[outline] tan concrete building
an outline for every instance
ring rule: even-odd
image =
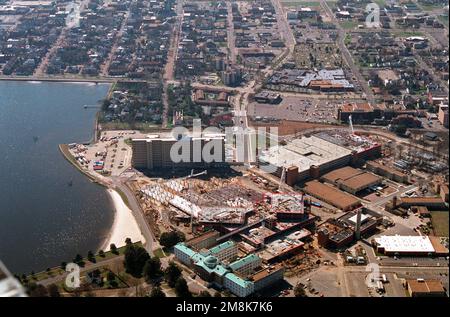
[[[446,292],[443,286],[441,281],[438,280],[412,279],[406,281],[406,285],[408,292],[411,297],[446,297]]]
[[[449,126],[449,106],[447,105],[441,105],[440,107],[439,105],[438,118],[439,122],[445,127],[448,128]]]
[[[306,182],[304,189],[306,193],[323,201],[327,203],[344,211],[352,210],[361,205],[361,201],[356,198],[329,185],[316,181]]]
[[[408,183],[409,179],[408,175],[405,174],[390,167],[386,166],[374,161],[370,161],[366,163],[366,166],[367,170],[371,171],[376,174],[383,176],[394,181],[404,183]]]
[[[194,137],[185,137],[180,140],[176,140],[173,136],[160,138],[160,135],[150,135],[145,138],[132,140],[132,165],[134,168],[147,169],[163,169],[183,167],[188,168],[192,168],[196,167],[200,168],[221,165],[225,164],[225,138],[221,135]]]
[[[381,178],[375,175],[348,166],[333,171],[326,174],[322,176],[323,180],[336,186],[343,190],[353,194],[357,193],[372,186],[378,185],[382,182]]]

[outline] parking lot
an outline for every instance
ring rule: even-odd
[[[249,105],[249,114],[257,118],[262,118],[266,117],[270,118],[309,122],[336,123],[337,107],[337,103],[318,99],[297,97],[293,96],[283,96],[283,100],[278,104],[265,104],[254,102]]]
[[[132,150],[130,145],[127,143],[130,138],[141,137],[143,136],[135,131],[124,131],[102,131],[97,143],[85,146],[83,145],[70,145],[72,154],[76,157],[83,167],[92,172],[96,171],[105,175],[118,176],[131,167]]]

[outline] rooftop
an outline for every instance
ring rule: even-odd
[[[443,201],[441,197],[402,197],[401,200],[402,203],[409,204],[431,203],[435,203],[437,204],[442,203],[443,205]]]
[[[235,271],[249,263],[253,262],[260,261],[260,259],[257,255],[253,254],[251,254],[230,264],[229,266],[231,269],[231,270]]]
[[[402,236],[396,235],[394,236],[382,236],[375,238],[375,242],[382,248],[387,252],[395,253],[396,252],[409,252],[432,253],[436,252],[428,236]]]
[[[340,146],[315,136],[311,136],[293,140],[293,141],[284,146],[275,146],[266,151],[260,156],[260,160],[264,161],[277,167],[283,167],[297,166],[300,172],[307,170],[314,165],[318,166],[351,154],[351,151]]]
[[[323,179],[332,183],[341,183],[346,186],[353,189],[358,190],[358,189],[367,187],[377,182],[381,182],[381,178],[372,174],[350,167],[345,167],[338,169],[323,175]]]
[[[230,240],[222,243],[210,249],[211,254],[216,254],[222,251],[232,247],[236,245],[235,244],[234,242]]]
[[[354,197],[331,186],[322,183],[317,181],[306,182],[304,190],[308,193],[320,199],[322,199],[332,204],[341,209],[345,209],[351,206],[355,206],[360,204],[360,201]]]
[[[406,280],[407,283],[412,292],[417,293],[425,293],[440,292],[445,293],[445,291],[441,282],[442,281],[436,280],[426,280],[414,279],[413,279]]]

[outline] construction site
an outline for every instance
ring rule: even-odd
[[[358,265],[370,262],[391,264],[392,253],[380,254],[372,241],[378,241],[381,236],[417,236],[420,232],[428,236],[442,234],[442,228],[432,229],[433,217],[439,217],[448,207],[448,177],[425,172],[421,167],[425,160],[402,160],[393,151],[394,147],[405,148],[399,141],[354,130],[352,124],[349,129],[316,129],[309,134],[284,136],[277,146],[259,152],[258,165],[248,167],[235,165],[229,168],[235,172],[230,174],[216,172],[214,168],[194,169],[189,173],[187,167],[177,174],[156,177],[138,173],[126,182],[136,197],[156,239],[164,232],[182,232],[187,240],[179,246],[180,258],[174,257],[207,279],[220,279],[221,283],[235,283],[242,294],[250,294],[258,284],[252,279],[259,274],[254,271],[244,276],[220,260],[214,260],[214,267],[224,267],[222,277],[214,277],[213,262],[207,255],[229,242],[236,246],[237,256],[233,258],[240,265],[255,260],[258,268],[279,265],[283,268],[284,280],[292,285],[301,284],[307,274],[317,274],[319,280],[327,276],[323,271],[339,270],[343,265]],[[354,262],[346,261],[344,253],[356,246],[359,250]],[[263,172],[259,167],[268,163],[278,167],[273,174]],[[417,153],[431,154],[412,145],[408,152],[411,156]],[[444,252],[439,252],[440,257],[448,252],[448,243],[441,239]],[[413,259],[404,258],[402,265],[414,267]],[[428,162],[440,162],[439,158],[433,157]],[[279,279],[279,269],[272,273]],[[433,182],[424,182],[429,177]]]

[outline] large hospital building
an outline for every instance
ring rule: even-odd
[[[220,134],[212,135],[203,135],[199,137],[184,136],[183,138],[177,139],[173,136],[164,136],[157,134],[149,135],[145,138],[135,139],[132,140],[132,148],[133,152],[132,161],[132,167],[140,169],[163,169],[183,167],[192,168],[197,167],[202,168],[223,165],[225,161],[225,140],[224,136]]]

